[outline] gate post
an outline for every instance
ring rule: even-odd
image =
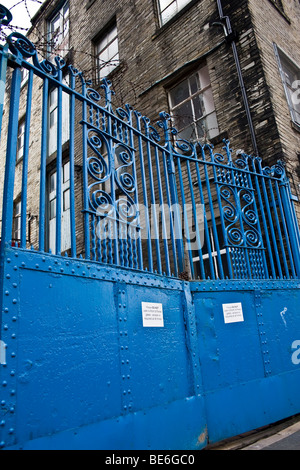
[[[298,278],[300,278],[300,233],[294,206],[292,200],[291,195],[291,191],[288,179],[287,180],[286,176],[280,185],[280,190],[285,216],[289,237],[292,250],[292,254],[294,261],[295,270]]]
[[[12,237],[13,208],[14,185],[16,156],[17,150],[18,126],[19,103],[20,97],[20,89],[22,76],[20,67],[18,65],[13,72],[11,86],[10,108],[9,113],[9,121],[7,139],[7,145],[3,197],[2,227],[1,244],[1,250],[3,254],[5,244],[10,242]]]

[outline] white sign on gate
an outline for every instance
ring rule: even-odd
[[[164,327],[163,313],[163,309],[162,304],[158,303],[156,303],[142,302],[143,327]]]
[[[241,303],[227,303],[229,304],[224,304],[222,305],[225,324],[226,323],[244,322],[243,312]]]

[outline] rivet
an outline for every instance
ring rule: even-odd
[[[11,261],[11,259],[9,258],[7,258],[7,263],[10,263]]]
[[[17,299],[13,299],[12,303],[15,304],[17,303]]]
[[[0,446],[2,449],[5,445],[5,442],[3,441],[0,442]]]
[[[16,288],[17,288],[17,283],[13,283],[13,287]]]
[[[4,307],[4,312],[7,313],[8,313],[9,309],[6,307],[5,309]]]
[[[5,292],[6,297],[7,296],[9,295],[9,291],[7,289]]]
[[[10,274],[7,274],[6,277],[6,279],[10,279]]]
[[[17,317],[15,316],[13,316],[12,319],[13,322],[17,321]]]
[[[1,420],[0,425],[1,427],[5,426],[5,420]]]
[[[6,387],[7,386],[7,382],[5,381],[3,381],[2,384],[3,387]]]
[[[1,402],[1,406],[5,406],[6,403],[5,400],[2,400]]]
[[[14,428],[10,428],[8,432],[10,433],[8,434],[13,434],[14,432]]]

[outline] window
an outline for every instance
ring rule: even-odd
[[[218,253],[215,240],[212,226],[208,227],[209,237],[209,243],[204,236],[204,242],[202,248],[202,255],[205,277],[212,277],[214,272],[216,278],[220,278],[219,270],[218,257]],[[220,223],[216,225],[217,236],[219,241],[219,252],[224,274],[224,278],[229,275],[228,265],[227,262],[226,249],[221,246],[222,245],[221,240],[223,240],[223,237],[221,225]],[[198,252],[193,253],[193,258],[195,273],[196,277],[201,277],[199,254]],[[213,267],[213,273],[211,271],[210,260],[211,260]]]
[[[62,174],[61,193],[62,197],[61,228],[61,251],[64,252],[71,248],[70,223],[70,164],[68,160],[62,164]],[[57,174],[56,170],[54,170],[48,174],[47,182],[48,196],[48,249],[51,249],[52,253],[55,253],[56,245],[56,215],[57,193]]]
[[[21,237],[21,201],[19,201],[14,203],[13,216],[13,227],[12,242],[16,242],[20,241]]]
[[[21,82],[21,87],[25,85],[27,83],[29,75],[29,70],[23,67],[21,70],[22,75]]]
[[[274,45],[277,58],[281,75],[291,116],[293,122],[298,126],[300,126],[300,70],[298,66],[293,62],[280,50]]]
[[[49,43],[50,53],[52,53],[64,55],[68,52],[69,40],[69,2],[67,1],[56,13],[53,17],[49,22]]]
[[[56,151],[57,147],[57,129],[58,101],[58,97],[57,88],[52,88],[49,93],[48,108],[48,125],[49,129],[48,136],[48,156],[52,155]],[[61,114],[62,118],[61,123],[61,130],[62,146],[69,140],[69,122],[70,106],[69,95],[63,91],[62,93]],[[63,83],[68,86],[68,77],[63,78]]]
[[[119,58],[118,39],[117,26],[115,25],[95,44],[96,64],[97,76],[98,80],[100,80],[107,75],[120,64]]]
[[[218,127],[208,69],[206,65],[197,72],[182,81],[170,90],[169,95],[171,114],[174,120],[175,126],[179,132],[178,138],[193,141],[211,139],[220,133]]]
[[[280,10],[283,12],[284,11],[282,1],[280,0],[270,0],[273,5],[274,5]]]
[[[192,0],[160,0],[158,1],[159,11],[160,22],[162,26],[166,23],[191,1]]]
[[[23,156],[24,148],[24,144],[25,126],[25,121],[21,121],[23,122],[19,123],[18,131],[17,144],[17,153],[16,160],[19,161]]]

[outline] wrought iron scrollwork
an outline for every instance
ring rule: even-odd
[[[7,26],[12,20],[12,15],[10,11],[5,6],[1,5],[0,6],[0,26],[2,25]]]

